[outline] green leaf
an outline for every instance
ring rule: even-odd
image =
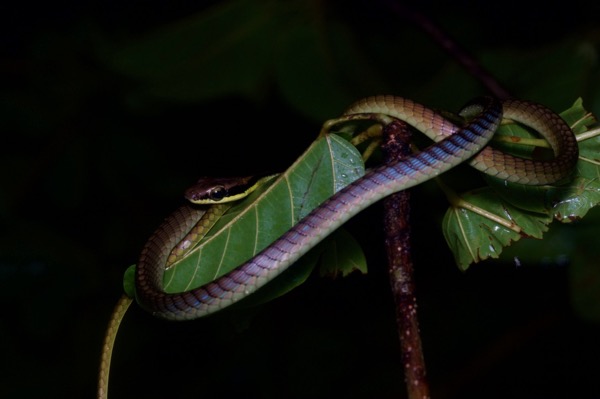
[[[357,50],[352,46],[353,42],[347,37],[343,27],[335,22],[330,22],[326,28],[325,33],[319,24],[310,23],[299,25],[294,25],[288,29],[280,47],[275,65],[275,72],[279,90],[284,99],[304,115],[318,121],[325,120],[355,99],[347,91],[342,78],[343,74],[331,64],[336,59],[331,52],[333,51],[341,53],[339,59],[346,60],[359,60],[360,56]],[[326,47],[322,41],[325,34],[328,38]],[[343,62],[344,68],[348,67],[348,63]],[[318,96],[314,91],[316,87],[319,91]],[[305,101],[308,97],[312,101]],[[364,74],[361,79],[365,79]]]
[[[135,298],[135,265],[130,265],[126,270],[124,274],[123,285],[124,290],[125,294],[131,298]]]
[[[589,210],[600,202],[600,173],[598,157],[600,141],[598,137],[592,135],[579,143],[580,158],[572,180],[562,185],[529,186],[509,183],[492,178],[486,178],[490,187],[465,194],[445,214],[443,226],[444,234],[460,269],[465,271],[471,263],[490,258],[497,258],[505,247],[525,236],[537,238],[541,238],[553,218],[562,222],[568,222],[582,218]],[[583,107],[579,98],[571,108],[560,114],[580,138],[596,120]],[[515,124],[501,126],[497,134],[521,137],[531,137],[530,133]],[[531,150],[515,149],[522,155]]]
[[[273,51],[286,14],[290,10],[277,1],[261,1],[238,0],[219,3],[210,9],[125,42],[115,44],[105,42],[98,54],[111,69],[138,82],[142,90],[138,94],[140,99],[150,97],[181,101],[194,101],[218,97],[234,93],[239,93],[253,97],[259,96],[270,71],[270,65],[274,56]]]
[[[557,202],[553,209],[555,219],[564,222],[569,222],[583,218],[591,208],[597,206],[600,202],[600,140],[599,133],[588,132],[588,127],[596,122],[595,118],[584,110],[579,99],[571,109],[564,112],[560,115],[568,122],[580,139],[579,149],[580,153],[575,177],[573,181],[562,189],[561,200]]]
[[[501,197],[515,205],[519,208],[537,212],[552,214],[555,219],[562,222],[569,222],[582,218],[589,210],[600,202],[600,172],[598,156],[600,148],[600,137],[586,134],[590,126],[596,122],[595,118],[583,108],[582,102],[579,98],[571,108],[561,113],[561,117],[569,124],[574,132],[579,138],[579,145],[580,157],[572,179],[568,183],[539,186],[530,186],[508,183],[491,178],[487,178],[488,183],[496,190]],[[512,125],[509,133],[523,137],[524,130]],[[506,128],[500,133],[505,134]]]
[[[525,236],[540,238],[547,229],[547,225],[552,220],[550,216],[524,211],[500,199],[491,188],[483,188],[461,196],[462,201],[494,215],[504,220],[506,224],[501,224],[489,217],[467,209],[463,206],[453,206],[449,208],[444,217],[442,226],[445,238],[454,255],[458,267],[462,270],[467,270],[471,263],[490,258],[498,258],[503,248]]]
[[[262,186],[246,199],[235,204],[215,225],[194,250],[165,273],[165,291],[170,292],[178,292],[188,290],[209,282],[230,271],[262,250],[318,205],[337,191],[364,174],[364,167],[359,153],[350,143],[336,135],[327,135],[316,140],[303,155],[285,172],[269,185]],[[291,286],[296,286],[299,282],[292,282]]]
[[[323,26],[314,16],[314,6],[305,1],[251,0],[233,0],[224,2],[190,17],[159,28],[131,40],[120,42],[107,41],[98,45],[98,55],[110,69],[133,80],[138,84],[129,94],[129,103],[145,106],[148,99],[187,102],[199,101],[233,95],[256,99],[264,98],[264,86],[274,79],[283,98],[304,115],[318,121],[325,119],[352,101],[353,97],[346,92],[340,71],[332,63],[332,51],[341,52],[340,59],[359,59],[359,54],[346,28],[337,22]]]
[[[356,240],[346,230],[340,230],[327,240],[325,248],[321,256],[321,260],[320,275],[335,277],[340,274],[344,277],[353,272],[358,271],[364,274],[367,274],[367,262],[364,253]]]

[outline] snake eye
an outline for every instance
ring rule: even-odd
[[[217,202],[223,200],[226,196],[228,191],[227,190],[224,186],[216,186],[210,190],[209,194],[208,194],[211,200]]]

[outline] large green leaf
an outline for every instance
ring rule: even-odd
[[[359,152],[348,141],[337,135],[331,134],[319,138],[307,149],[289,169],[258,189],[246,199],[235,204],[215,225],[194,250],[166,271],[164,280],[166,292],[178,292],[188,290],[209,282],[233,269],[267,246],[323,201],[340,189],[364,174],[364,166]],[[348,252],[352,254],[347,261],[359,270],[365,271],[363,253],[355,247]],[[284,282],[289,290],[302,282],[305,277]],[[358,245],[353,241],[343,238],[344,246]],[[340,274],[348,274],[347,266],[340,266]],[[329,265],[330,270],[338,267]],[[332,249],[328,251],[330,258]]]
[[[270,64],[273,57],[273,45],[280,27],[282,14],[288,11],[276,1],[257,2],[245,0],[237,0],[220,3],[209,9],[173,24],[167,25],[122,43],[114,44],[105,41],[99,51],[105,63],[114,70],[137,81],[140,85],[143,96],[182,101],[200,100],[235,93],[242,93],[254,97],[268,77]]]
[[[114,42],[108,39],[98,45],[98,55],[110,69],[135,81],[138,85],[129,93],[130,104],[144,104],[153,100],[191,102],[232,95],[241,95],[250,98],[262,98],[266,82],[275,79],[283,98],[303,114],[319,121],[326,118],[353,99],[344,89],[340,73],[332,63],[332,50],[345,59],[361,59],[346,28],[337,22],[322,26],[313,19],[314,10],[310,2],[271,0],[232,0],[220,3],[186,19],[159,28],[123,42]],[[322,41],[326,33],[328,41]],[[369,81],[375,77],[370,73]],[[316,89],[320,95],[314,95]]]
[[[489,179],[490,188],[473,191],[463,195],[449,209],[444,218],[443,226],[445,238],[453,253],[460,269],[465,270],[473,263],[489,258],[497,258],[505,247],[524,237],[542,238],[552,220],[567,222],[581,218],[593,207],[600,203],[600,183],[597,178],[600,173],[600,163],[597,157],[600,140],[595,134],[585,135],[589,127],[596,121],[583,107],[581,100],[577,100],[570,109],[564,111],[561,115],[579,137],[580,158],[573,179],[565,184],[538,186],[527,186]],[[531,137],[529,132],[515,125],[501,126],[498,133],[518,137]]]

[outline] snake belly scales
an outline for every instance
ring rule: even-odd
[[[392,96],[374,96],[355,102],[344,115],[367,113],[384,114],[403,121],[438,142],[420,152],[398,162],[379,166],[369,170],[363,176],[339,191],[315,209],[274,242],[251,259],[215,280],[195,289],[179,293],[165,293],[162,288],[165,265],[173,248],[192,230],[203,214],[190,205],[181,206],[156,230],[143,249],[136,270],[136,296],[139,304],[157,317],[172,320],[189,320],[215,312],[249,295],[281,273],[324,238],[363,209],[391,194],[414,186],[434,177],[469,159],[472,166],[492,176],[516,183],[538,185],[553,183],[567,177],[573,170],[578,158],[578,148],[576,138],[569,127],[558,115],[541,105],[525,101],[515,100],[500,101],[489,97],[481,97],[460,111],[473,116],[468,125],[460,127],[429,108],[405,98]],[[554,158],[550,160],[533,160],[511,156],[487,145],[504,117],[526,125],[537,131],[548,141],[554,152]]]

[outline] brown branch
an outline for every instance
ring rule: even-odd
[[[404,373],[409,399],[425,399],[430,397],[428,384],[426,378],[426,370],[419,331],[417,313],[417,305],[413,275],[413,266],[411,257],[410,198],[410,193],[405,190],[390,196],[384,200],[384,214],[385,242],[388,260],[388,268],[391,287],[396,306],[396,317],[401,349],[402,362],[404,367]],[[397,161],[410,153],[410,132],[406,124],[400,121],[395,121],[385,126],[383,133],[383,142],[382,147],[384,154],[385,162]]]

